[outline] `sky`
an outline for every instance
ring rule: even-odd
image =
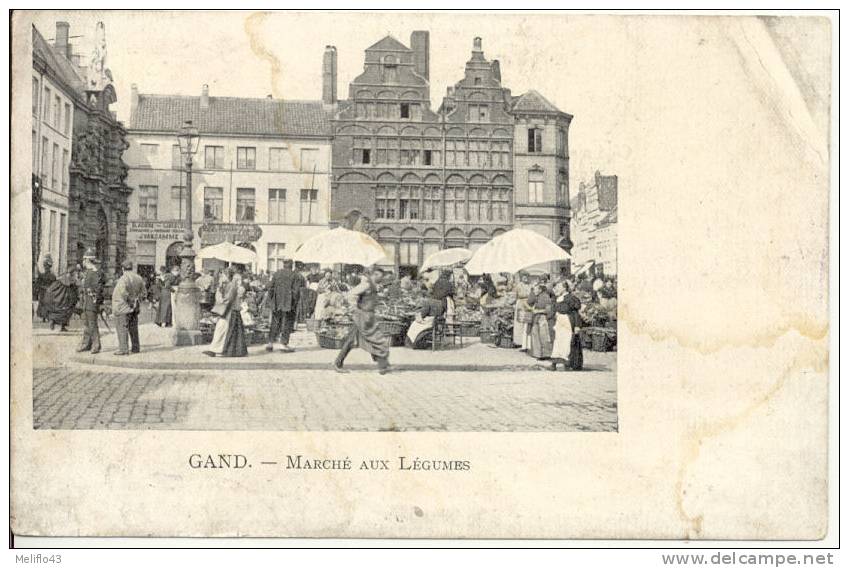
[[[431,105],[437,109],[448,86],[460,81],[476,35],[481,37],[486,58],[500,60],[503,84],[517,94],[536,89],[563,111],[574,116],[570,136],[572,183],[591,177],[595,169],[615,173],[622,155],[616,136],[617,124],[626,118],[627,102],[620,99],[634,71],[626,23],[624,19],[542,15],[431,14],[414,17],[410,14],[246,13],[218,13],[39,12],[33,20],[45,38],[53,39],[56,21],[69,21],[76,51],[88,60],[96,21],[103,20],[107,29],[108,65],[115,80],[119,100],[113,107],[122,121],[129,118],[130,85],[137,84],[141,93],[200,95],[202,84],[209,84],[211,96],[275,97],[293,99],[319,99],[321,95],[321,61],[326,44],[338,47],[338,92],[341,99],[347,96],[347,84],[363,70],[364,50],[389,33],[408,46],[411,31],[421,28],[430,31]]]
[[[644,169],[645,152],[667,147],[672,139],[681,138],[677,150],[703,146],[713,131],[724,140],[740,126],[723,124],[744,109],[752,111],[743,120],[757,125],[777,116],[802,139],[793,146],[807,148],[829,130],[830,29],[823,18],[754,18],[548,14],[301,12],[216,12],[45,11],[32,13],[34,23],[48,40],[55,36],[55,21],[69,21],[72,43],[87,62],[97,21],[105,22],[109,67],[116,83],[118,101],[113,107],[121,120],[128,121],[131,84],[137,84],[141,93],[198,95],[207,83],[212,96],[273,97],[289,99],[321,99],[321,60],[326,45],[335,45],[338,53],[338,94],[346,99],[349,82],[363,70],[364,50],[388,34],[409,45],[410,32],[419,28],[430,32],[431,105],[437,109],[448,86],[460,81],[476,35],[482,38],[485,57],[501,61],[502,83],[517,95],[534,88],[574,119],[570,128],[570,179],[573,196],[580,181],[591,180],[594,171],[619,175],[623,192]],[[819,143],[816,152],[822,161],[825,151]],[[716,156],[706,155],[707,165],[716,163]],[[667,158],[659,167],[670,168]]]

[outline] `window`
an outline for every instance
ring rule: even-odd
[[[248,170],[252,170],[256,169],[256,148],[252,147],[237,147],[237,169]]]
[[[497,168],[510,169],[510,148],[508,142],[493,142],[491,155],[492,163],[492,167]]]
[[[282,269],[285,258],[285,243],[268,243],[267,248],[267,269],[269,273]]]
[[[38,114],[39,103],[38,103],[40,91],[40,87],[38,79],[33,78],[32,83],[32,112],[33,116],[37,116]]]
[[[461,140],[450,140],[446,142],[446,165],[451,166],[462,166],[466,165],[465,152],[465,143]]]
[[[58,266],[61,270],[64,265],[65,259],[64,260],[67,239],[66,235],[67,231],[66,224],[66,219],[67,215],[64,213],[60,213],[59,218],[59,239],[58,262]]]
[[[61,99],[57,94],[54,98],[54,109],[53,124],[55,129],[60,129],[61,125],[61,116],[62,106]]]
[[[378,187],[375,194],[376,196],[376,216],[380,219],[395,219],[395,208],[396,200],[394,195],[390,195],[389,189],[385,187]]]
[[[405,119],[409,119],[410,117],[410,104],[408,103],[401,103],[400,106],[400,118]]]
[[[371,140],[363,137],[355,137],[353,140],[353,164],[371,164]]]
[[[564,171],[561,171],[559,176],[558,185],[557,204],[568,203],[568,188],[566,174]]]
[[[71,107],[69,103],[64,104],[64,131],[65,135],[70,136],[71,132]]]
[[[38,162],[38,144],[36,131],[32,129],[32,170],[33,174],[38,174],[38,168],[37,170]]]
[[[205,146],[204,155],[205,169],[224,169],[224,146]]]
[[[157,220],[158,186],[143,186],[139,186],[139,218],[143,220]]]
[[[528,128],[528,153],[538,153],[542,152],[542,129],[538,128]]]
[[[544,200],[543,188],[544,178],[544,172],[540,169],[533,170],[530,170],[528,174],[528,203],[542,203]]]
[[[177,170],[182,170],[184,164],[183,157],[180,150],[180,145],[176,144],[172,146],[171,161],[171,165],[172,169]]]
[[[62,154],[62,169],[61,173],[62,183],[62,187],[63,193],[67,194],[69,189],[69,154],[68,150],[63,149]]]
[[[51,209],[50,213],[48,231],[48,249],[51,255],[55,255],[55,247],[54,240],[56,232],[57,212]]]
[[[269,170],[274,171],[282,171],[286,169],[286,156],[287,148],[269,148]]]
[[[469,104],[469,120],[472,122],[488,122],[489,118],[488,105],[480,104]]]
[[[268,206],[268,223],[285,223],[286,219],[286,189],[269,189]]]
[[[46,182],[46,176],[47,172],[48,162],[49,146],[47,137],[42,137],[41,148],[42,153],[41,156],[41,165],[39,174],[42,178],[42,183]]]
[[[318,190],[314,189],[302,189],[300,193],[300,222],[310,224],[317,213],[317,202]]]
[[[474,80],[474,85],[481,85],[481,78],[479,77],[475,77]]]
[[[316,170],[318,165],[318,149],[301,149],[301,171],[312,172]]]
[[[59,148],[58,144],[54,143],[53,146],[53,150],[51,166],[51,175],[52,183],[51,187],[57,190],[60,188],[61,180],[58,176],[59,172],[59,161],[60,157]]]
[[[50,115],[51,93],[50,88],[44,87],[43,101],[42,120],[46,122],[49,120]]]
[[[205,187],[204,192],[204,221],[223,221],[223,188],[219,187]]]
[[[154,162],[158,153],[159,145],[157,144],[151,144],[141,143],[140,146],[143,161],[142,166],[147,167],[152,167],[152,162]]]
[[[377,148],[374,163],[379,164],[398,164],[399,150],[398,152],[399,142],[397,138],[377,138],[376,140]]]
[[[175,220],[183,220],[187,207],[187,202],[188,194],[185,186],[171,186],[171,193],[172,206],[171,210]]]
[[[565,157],[567,154],[567,145],[566,132],[564,128],[559,128],[557,134],[557,155]]]
[[[237,188],[236,219],[239,222],[253,222],[255,219],[255,188]]]
[[[437,166],[441,165],[441,158],[442,146],[441,140],[435,139],[426,139],[424,141],[423,164]]]

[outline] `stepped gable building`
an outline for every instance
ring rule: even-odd
[[[59,272],[80,262],[87,248],[94,249],[102,263],[102,270],[113,273],[125,257],[129,187],[126,183],[127,168],[120,157],[127,146],[125,130],[110,107],[117,99],[111,72],[107,67],[107,49],[104,23],[99,22],[95,28],[94,45],[90,59],[84,62],[69,43],[70,31],[67,22],[57,22],[54,42],[52,46],[33,27],[33,113],[40,118],[33,127],[33,148],[39,159],[34,159],[34,181],[40,181],[44,203],[38,206],[49,217],[41,219],[42,251],[58,253],[56,268]],[[36,114],[36,96],[41,110]],[[67,207],[67,221],[62,208]]]
[[[348,100],[340,102],[333,123],[333,168],[331,224],[358,228],[373,234],[389,253],[386,262],[401,273],[414,273],[427,256],[443,248],[464,247],[474,250],[501,233],[519,225],[531,228],[568,247],[568,128],[571,116],[561,112],[534,91],[516,98],[501,83],[500,63],[485,59],[481,39],[476,37],[462,80],[449,87],[438,110],[431,109],[429,74],[429,34],[425,31],[413,31],[409,48],[390,35],[365,50],[364,71],[349,84]]]

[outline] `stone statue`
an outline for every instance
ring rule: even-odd
[[[88,85],[86,90],[91,91],[101,91],[108,85],[112,84],[111,72],[106,68],[107,54],[105,24],[101,21],[96,25],[94,46],[88,70]]]

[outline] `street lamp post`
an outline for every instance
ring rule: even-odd
[[[195,263],[196,254],[193,248],[194,235],[193,230],[192,207],[192,174],[193,156],[198,150],[200,136],[197,128],[192,125],[192,121],[186,120],[177,135],[181,155],[185,158],[186,170],[186,206],[184,242],[180,255],[182,260],[181,267],[181,279],[175,296],[174,317],[174,323],[175,333],[173,339],[174,345],[197,345],[201,339],[201,334],[199,329],[200,311],[200,291],[194,281]]]

